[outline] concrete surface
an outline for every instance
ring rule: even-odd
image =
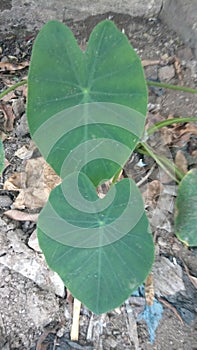
[[[169,27],[176,31],[194,51],[197,58],[197,0],[145,0],[141,1],[137,0],[99,0],[95,1],[89,0],[6,0],[0,0],[0,32],[15,31],[18,27],[23,28],[31,32],[40,27],[49,20],[55,18],[61,21],[71,19],[78,20],[86,18],[89,16],[110,12],[128,14],[132,16],[142,16],[147,18],[160,16],[163,21],[167,23]]]
[[[0,0],[0,30],[9,30],[20,25],[25,26],[30,31],[34,30],[36,26],[38,29],[44,23],[50,19],[56,18],[60,20],[72,18],[76,20],[83,19],[91,15],[101,14],[110,11],[120,13],[126,13],[135,16],[143,16],[147,17],[156,16],[160,11],[162,4],[162,0],[145,0],[141,1],[137,0],[98,0],[96,1],[88,0],[30,0]]]
[[[193,49],[196,57],[197,57],[197,0],[163,0],[163,6],[162,10],[160,14],[160,18],[166,23],[167,23],[169,27],[176,31],[185,42],[189,46]]]

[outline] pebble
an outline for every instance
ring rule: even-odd
[[[16,127],[16,134],[18,137],[22,137],[28,134],[29,132],[28,124],[27,121],[26,114],[23,114],[20,120],[20,121]]]
[[[193,60],[189,62],[188,65],[190,69],[192,78],[196,79],[197,77],[197,60]]]
[[[1,60],[1,62],[5,62],[4,63],[9,61],[8,57],[7,56],[3,56]]]
[[[117,341],[111,336],[109,336],[105,341],[105,346],[108,346],[109,349],[115,349],[117,346]]]
[[[10,207],[12,203],[12,201],[10,197],[6,195],[0,195],[0,206],[1,208]]]
[[[37,235],[37,231],[35,230],[34,230],[30,237],[28,241],[28,246],[34,250],[34,251],[38,252],[42,252],[39,246]]]
[[[24,98],[19,98],[15,100],[14,101],[12,107],[13,111],[15,115],[16,119],[19,119],[25,111],[25,105],[23,99]]]
[[[167,81],[167,82],[171,80],[175,75],[175,70],[173,66],[171,65],[167,66],[165,66],[160,68],[158,72],[158,75],[161,82],[163,81]]]
[[[177,55],[181,60],[183,60],[188,61],[193,59],[194,57],[193,53],[192,52],[191,48],[187,47],[185,47],[183,48],[178,50]]]

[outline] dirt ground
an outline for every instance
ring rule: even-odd
[[[0,129],[4,143],[7,165],[1,178],[0,203],[0,350],[45,350],[84,349],[107,350],[112,349],[123,350],[197,350],[197,290],[190,280],[191,276],[197,277],[197,248],[188,249],[175,238],[173,222],[174,214],[174,204],[177,188],[161,170],[153,166],[153,161],[136,153],[125,167],[125,176],[131,176],[138,182],[142,181],[141,190],[144,195],[151,181],[156,180],[163,186],[163,195],[156,194],[156,203],[153,195],[145,201],[156,244],[155,249],[156,261],[153,273],[155,284],[155,295],[161,303],[164,309],[162,318],[156,331],[154,344],[150,343],[146,322],[131,319],[129,315],[130,307],[137,316],[145,303],[144,297],[130,297],[126,303],[116,310],[100,316],[94,315],[82,305],[80,319],[79,342],[70,342],[70,329],[72,321],[72,303],[63,292],[56,293],[52,286],[45,281],[38,268],[36,275],[31,274],[28,270],[40,264],[47,270],[40,252],[29,244],[29,239],[36,227],[35,220],[25,219],[11,219],[3,213],[12,208],[19,191],[15,188],[5,190],[5,182],[16,172],[25,172],[27,157],[36,159],[39,155],[38,149],[31,147],[25,113],[26,90],[18,89],[2,102],[0,110]],[[155,18],[148,20],[110,13],[100,16],[94,16],[80,22],[66,21],[67,25],[72,29],[82,49],[84,49],[91,30],[101,19],[111,18],[127,36],[143,61],[145,72],[147,79],[159,80],[173,84],[197,88],[197,62],[190,48],[185,46],[178,36]],[[151,87],[149,91],[149,111],[147,121],[148,125],[171,116],[186,117],[197,115],[197,100],[195,95]],[[197,129],[194,123],[192,129],[187,130],[187,123],[179,127],[173,126],[150,138],[150,145],[156,149],[160,148],[174,160],[179,149],[183,156],[181,163],[186,162],[187,169],[197,166],[196,148],[197,144]],[[16,64],[29,61],[36,33],[27,33],[24,28],[19,27],[17,32],[0,36],[0,61]],[[17,70],[7,70],[0,69],[0,91],[28,74],[28,68]],[[14,153],[25,146],[31,155],[21,158]],[[23,206],[20,211],[30,214],[35,214],[40,211]],[[151,176],[143,180],[152,167]],[[145,165],[139,166],[140,159]]]

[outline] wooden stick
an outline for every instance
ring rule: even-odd
[[[81,303],[78,299],[74,298],[73,309],[73,318],[72,322],[71,331],[70,338],[71,336],[71,341],[78,341],[79,335],[79,319],[80,313]]]

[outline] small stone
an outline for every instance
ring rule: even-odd
[[[161,248],[167,248],[168,246],[168,244],[164,238],[160,237],[158,239],[158,243]]]
[[[33,249],[33,250],[38,252],[42,252],[39,245],[37,236],[37,232],[38,231],[34,230],[30,237],[28,241],[28,246]]]
[[[7,283],[10,281],[11,276],[9,275],[5,277],[4,281]]]
[[[6,229],[7,232],[7,226],[6,222],[2,219],[0,217],[0,227],[1,231],[4,231]]]
[[[25,111],[25,105],[23,99],[24,98],[20,98],[16,99],[13,103],[12,108],[15,115],[16,119],[19,119]]]
[[[107,348],[111,349],[115,349],[117,346],[117,341],[111,336],[109,336],[105,341],[105,346],[107,346]]]
[[[19,138],[19,136],[21,137],[27,135],[29,132],[28,124],[27,121],[26,114],[23,114],[17,126],[16,127],[16,134]]]
[[[165,61],[168,60],[169,56],[166,52],[165,54],[161,56],[161,60]]]
[[[175,75],[175,70],[173,66],[171,65],[167,66],[165,66],[160,68],[158,74],[159,78],[161,82],[164,81],[170,81]]]
[[[186,61],[191,60],[195,57],[194,56],[192,52],[191,48],[187,47],[181,49],[179,49],[177,53],[177,55],[180,59]]]
[[[1,60],[1,62],[5,62],[4,63],[9,61],[8,57],[7,56],[3,56]]]
[[[12,201],[10,197],[6,195],[1,195],[0,198],[0,206],[1,208],[10,207],[12,203]]]
[[[56,334],[58,338],[59,336],[59,338],[63,337],[66,331],[66,328],[65,327],[61,327],[57,332]]]
[[[65,307],[64,312],[65,319],[68,320],[71,318],[71,315],[68,309],[66,308],[68,307]]]
[[[189,62],[188,61],[188,65],[190,69],[192,78],[196,79],[197,77],[197,60],[193,60]]]

